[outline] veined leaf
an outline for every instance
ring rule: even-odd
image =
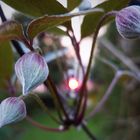
[[[17,10],[21,12],[30,16],[37,17],[44,16],[42,15],[49,14],[47,15],[56,14],[62,14],[67,12],[67,10],[56,0],[15,0],[17,1],[13,0],[1,0],[5,3]]]
[[[96,13],[98,14],[93,13],[93,14],[85,16],[85,17],[82,24],[81,29],[81,37],[83,38],[88,36],[92,34],[93,33],[94,33],[97,23],[98,25],[99,20],[103,14]],[[104,9],[105,12],[108,12],[114,10],[119,10],[126,6],[129,0],[121,0],[121,2],[118,0],[109,0],[107,1],[106,1],[96,6],[96,8],[100,8]]]
[[[71,19],[71,18],[76,16],[89,14],[99,12],[103,12],[102,9],[91,9],[89,10],[83,11],[76,13],[71,13],[60,15],[44,16],[35,20],[34,20],[30,23],[28,27],[27,32],[28,35],[30,40],[31,40],[37,35],[42,32],[46,31],[51,28],[55,26],[59,25]]]
[[[4,41],[8,40],[19,39],[19,40],[23,38],[24,38],[23,32],[22,25],[15,21],[6,21],[8,22],[4,22],[0,27],[0,41]]]

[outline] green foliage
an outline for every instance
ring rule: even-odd
[[[10,44],[7,42],[3,42],[5,43],[0,43],[0,88],[4,88],[8,83],[8,81],[11,77],[13,69],[13,64],[14,62],[13,58],[13,54]]]
[[[20,39],[24,38],[23,31],[21,24],[20,24],[15,21],[10,21],[6,22],[0,26],[0,41],[3,41],[15,39]]]
[[[27,34],[28,34],[30,39],[32,40],[36,35],[44,31],[46,31],[51,28],[58,25],[63,23],[71,19],[71,18],[76,16],[89,14],[94,13],[102,12],[102,10],[101,10],[91,9],[93,10],[89,10],[82,12],[84,11],[72,14],[57,15],[49,16],[44,16],[32,21],[29,25],[28,27]]]
[[[47,29],[51,29],[50,28],[60,24],[70,19],[70,17],[66,16],[67,17],[63,16],[65,17],[55,16],[45,16],[43,17],[42,17],[33,21],[29,24],[27,32],[30,39],[32,40],[35,36],[44,31],[47,31]]]
[[[74,8],[80,4],[82,0],[67,0],[67,7],[69,11],[73,10]]]
[[[15,3],[15,0],[1,0],[4,2],[15,9],[26,14],[30,16],[37,17],[42,16],[47,14],[51,15],[52,14],[59,14],[66,13],[67,11],[60,3],[55,0],[17,0]]]
[[[90,35],[94,32],[97,25],[101,17],[104,13],[100,14],[102,13],[93,13],[93,14],[85,16],[84,20],[82,24],[81,31],[81,36],[82,38],[86,37]],[[103,8],[105,12],[105,13],[110,11],[113,10],[118,10],[124,7],[125,7],[128,2],[128,0],[122,0],[121,2],[117,0],[109,0],[107,1],[106,1],[102,3],[101,4],[96,6],[96,8]]]

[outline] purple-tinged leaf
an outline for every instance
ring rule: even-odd
[[[15,39],[20,40],[24,38],[23,29],[22,30],[22,25],[15,21],[6,21],[8,22],[4,22],[0,27],[0,41],[14,40]]]

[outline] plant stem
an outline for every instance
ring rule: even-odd
[[[11,41],[11,42],[14,47],[18,53],[19,55],[20,53],[20,56],[24,55],[24,52],[19,43],[20,42],[18,42],[14,40]],[[0,15],[2,22],[3,22],[7,21],[6,16],[5,16],[2,8],[0,4]]]
[[[69,119],[69,117],[65,109],[60,97],[58,91],[57,93],[57,89],[52,80],[50,76],[48,76],[48,78],[44,83],[49,89],[52,94],[53,97],[55,102],[56,108],[57,108],[60,119],[63,120],[63,119],[60,112],[59,113],[60,109],[61,109],[65,116],[68,121]]]
[[[50,112],[47,107],[37,94],[29,94],[29,96],[31,96],[36,102],[37,100],[37,102],[44,111],[48,113],[48,114],[56,123],[61,124],[61,122],[54,117]]]
[[[85,72],[84,70],[84,66],[83,66],[80,54],[80,48],[79,44],[76,39],[74,34],[73,29],[71,29],[72,35],[72,37],[69,33],[69,31],[67,31],[67,33],[68,35],[71,40],[72,44],[74,48],[75,53],[81,67],[83,75],[84,77]]]
[[[117,83],[121,76],[122,77],[124,75],[126,75],[131,76],[135,78],[135,75],[132,75],[134,74],[128,71],[124,71],[118,70],[115,74],[115,75],[108,88],[104,95],[95,108],[89,115],[86,119],[86,120],[94,116],[95,116],[95,114],[99,112],[102,108],[105,103],[109,97],[111,95],[112,91],[113,90]]]
[[[85,88],[86,82],[87,82],[90,71],[90,69],[92,64],[93,54],[94,56],[95,45],[97,40],[98,34],[100,30],[100,29],[104,23],[107,18],[111,16],[115,16],[117,12],[118,11],[112,11],[107,13],[106,13],[100,20],[96,28],[93,38],[92,48],[91,49],[89,61],[86,72],[84,79],[82,84],[81,91]]]
[[[126,66],[135,74],[136,74],[137,77],[140,81],[140,70],[138,66],[127,56],[117,49],[116,50],[117,46],[116,48],[112,43],[105,39],[101,39],[100,44],[101,42],[102,47],[106,48],[109,52],[110,52],[117,58]]]
[[[85,75],[83,81],[80,91],[81,96],[80,94],[79,105],[78,103],[77,109],[76,116],[79,116],[79,111],[77,111],[81,109],[80,108],[86,109],[84,108],[86,107],[82,106],[86,104],[82,104],[83,97],[86,96],[84,95],[88,93],[86,92],[85,91],[86,85],[90,71],[92,63],[93,56],[94,54],[95,46],[98,34],[100,30],[100,29],[108,17],[116,15],[117,11],[113,11],[106,13],[100,20],[96,28],[93,38],[92,48],[91,49],[89,61]],[[83,112],[84,114],[84,111]]]
[[[50,128],[46,126],[41,124],[38,122],[37,122],[30,117],[28,116],[27,115],[26,120],[32,124],[34,126],[41,129],[42,130],[46,131],[59,132],[63,132],[69,129],[67,128],[69,127],[64,127],[64,126],[61,128]]]
[[[81,125],[83,130],[88,136],[91,140],[97,140],[93,133],[91,132],[90,131],[87,126],[83,123]]]
[[[7,20],[5,16],[2,8],[0,4],[0,15],[2,22],[8,21]]]

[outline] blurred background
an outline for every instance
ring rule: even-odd
[[[106,92],[117,71],[130,71],[140,74],[140,40],[125,40],[119,35],[116,29],[115,22],[111,21],[101,29],[97,43],[97,48],[89,79],[87,84],[88,92],[88,104],[86,114],[87,117]],[[93,117],[87,118],[87,125],[92,132],[96,135],[99,140],[139,140],[140,138],[140,80],[128,75],[124,74],[118,81],[111,93],[107,101],[100,112],[99,112]],[[40,34],[34,41],[34,47],[40,47],[43,51],[44,56],[48,64],[51,76],[63,98],[67,98],[70,105],[72,104],[73,100],[78,94],[78,89],[82,81],[82,72],[77,61],[70,38],[66,35],[65,28],[60,26],[61,27]],[[68,140],[73,139],[87,140],[88,138],[79,126],[79,128],[71,127],[69,131],[60,133],[46,132],[34,127],[25,120],[24,121],[6,126],[0,129],[0,140],[47,140]],[[20,57],[13,48],[9,48],[5,43],[0,45],[0,101],[7,97],[15,95],[17,96],[21,94],[21,87],[15,76],[13,69],[14,69],[14,62]],[[85,31],[89,31],[89,26],[82,24],[86,21],[83,16],[72,18],[72,24],[77,41],[80,42],[80,52],[84,68],[86,69],[92,42],[92,33]],[[51,127],[58,127],[49,117],[46,113],[43,112],[33,99],[29,98],[25,100],[28,112],[33,118],[41,123]],[[0,1],[5,14],[8,19],[13,19],[21,23],[26,30],[27,24],[33,19],[14,10],[7,5]],[[42,99],[54,115],[57,116],[51,96],[47,89],[42,84],[33,92],[40,94]],[[91,6],[95,6],[103,1],[98,0],[94,1],[91,0]],[[21,45],[25,52],[29,51],[21,42]],[[64,6],[67,4],[65,0],[59,0]],[[85,30],[81,32],[81,26],[84,26]],[[11,64],[5,66],[5,62],[11,62]],[[86,16],[87,20],[93,16],[93,15]],[[90,22],[91,26],[96,19]],[[77,7],[73,12],[78,11]],[[3,55],[6,50],[7,54]],[[12,78],[8,78],[10,74]],[[16,84],[16,88],[12,86]]]

